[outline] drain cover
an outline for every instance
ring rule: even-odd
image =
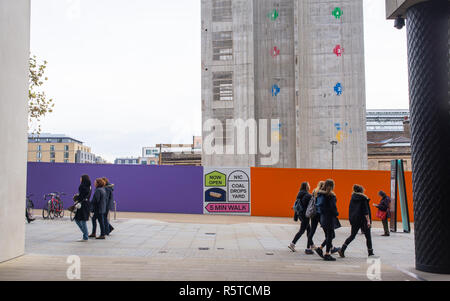
[[[204,250],[209,250],[209,248],[199,248],[199,250],[206,251]]]

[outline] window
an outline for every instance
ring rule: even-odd
[[[50,152],[50,158],[54,159],[55,157],[55,152]]]
[[[69,145],[65,145],[64,148],[65,151],[69,151]]]
[[[36,155],[37,159],[42,159],[42,153],[41,152],[37,152],[37,157]]]
[[[62,143],[63,141],[63,139],[59,138],[57,140],[58,143]]]
[[[50,146],[50,151],[54,152],[55,150],[55,146],[53,145]]]
[[[49,138],[47,138],[46,141],[47,143],[51,143],[51,139]]]
[[[213,46],[213,60],[216,61],[228,61],[233,59],[233,35],[231,31],[224,31],[220,32],[217,32],[213,33],[213,42],[212,40]]]
[[[37,146],[37,151],[40,152],[42,151],[42,146],[40,145]]]
[[[69,158],[69,153],[67,152],[64,153],[64,158],[67,159]]]
[[[53,159],[49,161],[52,163],[55,163],[55,160]]]
[[[218,73],[213,73],[213,100],[216,101],[233,101],[233,72],[216,72]]]
[[[69,163],[69,160],[65,159],[64,162],[65,163]]]
[[[213,22],[231,22],[232,20],[232,1],[230,0],[213,0],[213,5],[212,12]]]

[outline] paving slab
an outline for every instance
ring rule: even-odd
[[[0,280],[67,280],[68,257],[74,255],[80,257],[81,269],[81,280],[91,281],[102,280],[131,280],[196,281],[200,280],[227,281],[277,281],[281,280],[296,281],[300,280],[339,281],[349,280],[358,281],[383,280],[387,281],[450,280],[450,276],[422,273],[414,270],[414,234],[394,233],[389,237],[380,237],[383,232],[381,224],[375,223],[373,231],[374,250],[377,256],[368,261],[364,236],[359,234],[347,250],[345,258],[338,258],[336,262],[326,262],[316,255],[306,255],[303,251],[306,245],[306,237],[302,237],[297,245],[298,252],[293,253],[287,247],[299,228],[299,224],[288,218],[268,218],[192,215],[119,213],[116,220],[111,221],[115,229],[105,241],[91,240],[85,243],[77,242],[81,237],[78,227],[67,218],[51,221],[39,219],[26,226],[26,252],[24,256],[0,264]],[[350,232],[347,221],[342,221],[344,227],[336,231],[335,246],[341,245]],[[316,244],[320,244],[324,238],[323,232],[319,226],[315,239]]]

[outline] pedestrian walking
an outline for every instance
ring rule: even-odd
[[[378,208],[377,217],[381,219],[382,221],[383,226],[384,230],[384,234],[381,236],[390,236],[390,231],[388,223],[388,219],[391,217],[390,212],[390,207],[391,201],[390,197],[387,196],[385,192],[381,191],[377,194],[382,198],[379,204],[374,204],[374,207]]]
[[[337,200],[336,196],[333,191],[335,186],[335,182],[330,179],[325,182],[323,189],[318,192],[316,203],[317,210],[320,216],[320,223],[325,235],[325,240],[321,247],[315,249],[318,255],[322,257],[326,261],[335,261],[336,259],[330,255],[340,250],[338,248],[334,248],[332,243],[335,236],[335,229],[340,228],[341,226],[337,217],[339,215],[336,204]],[[324,246],[327,249],[324,255],[323,250]]]
[[[320,216],[316,209],[314,214],[308,218],[310,218],[310,231],[308,235],[308,244],[310,244],[310,250],[305,253],[309,254],[313,254],[314,250],[317,248],[313,242],[313,238],[314,236],[320,221]],[[323,188],[325,183],[325,181],[320,181],[317,185],[317,187],[313,190],[311,199],[315,202],[318,195],[319,191],[324,189]],[[314,206],[315,208],[315,203]]]
[[[368,252],[368,256],[374,256],[372,245],[371,232],[371,225],[370,212],[369,199],[364,193],[364,188],[359,185],[354,185],[351,199],[349,209],[349,219],[351,226],[351,235],[347,238],[345,242],[340,249],[338,253],[343,259],[345,256],[345,252],[350,243],[354,240],[359,230],[363,229],[366,240],[366,243]]]
[[[105,183],[102,178],[98,178],[95,182],[96,189],[91,201],[91,207],[94,214],[92,220],[92,234],[88,237],[99,239],[105,239],[105,227],[104,216],[106,212],[106,192],[104,187]],[[97,220],[100,227],[100,236],[96,237]]]
[[[76,211],[74,216],[74,220],[77,225],[80,229],[83,235],[82,240],[78,240],[81,242],[85,242],[88,241],[88,231],[87,222],[90,216],[90,206],[89,201],[91,194],[91,183],[90,179],[88,175],[83,175],[80,181],[81,183],[78,189],[78,194],[74,196],[75,205],[74,206]]]
[[[310,187],[309,182],[305,182],[301,184],[299,193],[298,193],[295,205],[296,216],[297,216],[301,223],[300,229],[289,246],[290,251],[295,252],[296,244],[306,230],[308,239],[307,246],[305,253],[309,255],[313,253],[311,249],[311,241],[309,240],[310,228],[310,220],[305,214],[310,201],[313,196],[309,193]]]
[[[108,179],[105,177],[101,179],[103,179],[105,183],[106,201],[106,212],[104,216],[105,228],[105,233],[108,237],[110,234],[114,229],[114,227],[110,224],[108,216],[110,211],[114,209],[114,199],[113,194],[114,188],[114,184],[111,184]]]

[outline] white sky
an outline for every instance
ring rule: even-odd
[[[32,0],[31,53],[48,61],[46,93],[56,101],[55,111],[42,121],[43,132],[62,133],[84,141],[97,154],[112,162],[116,157],[140,156],[142,146],[152,146],[158,143],[192,143],[192,135],[201,135],[201,39],[200,0]],[[366,85],[367,105],[369,109],[385,109],[408,108],[408,88],[406,42],[406,31],[394,29],[392,21],[385,21],[384,0],[363,0],[365,12]]]

